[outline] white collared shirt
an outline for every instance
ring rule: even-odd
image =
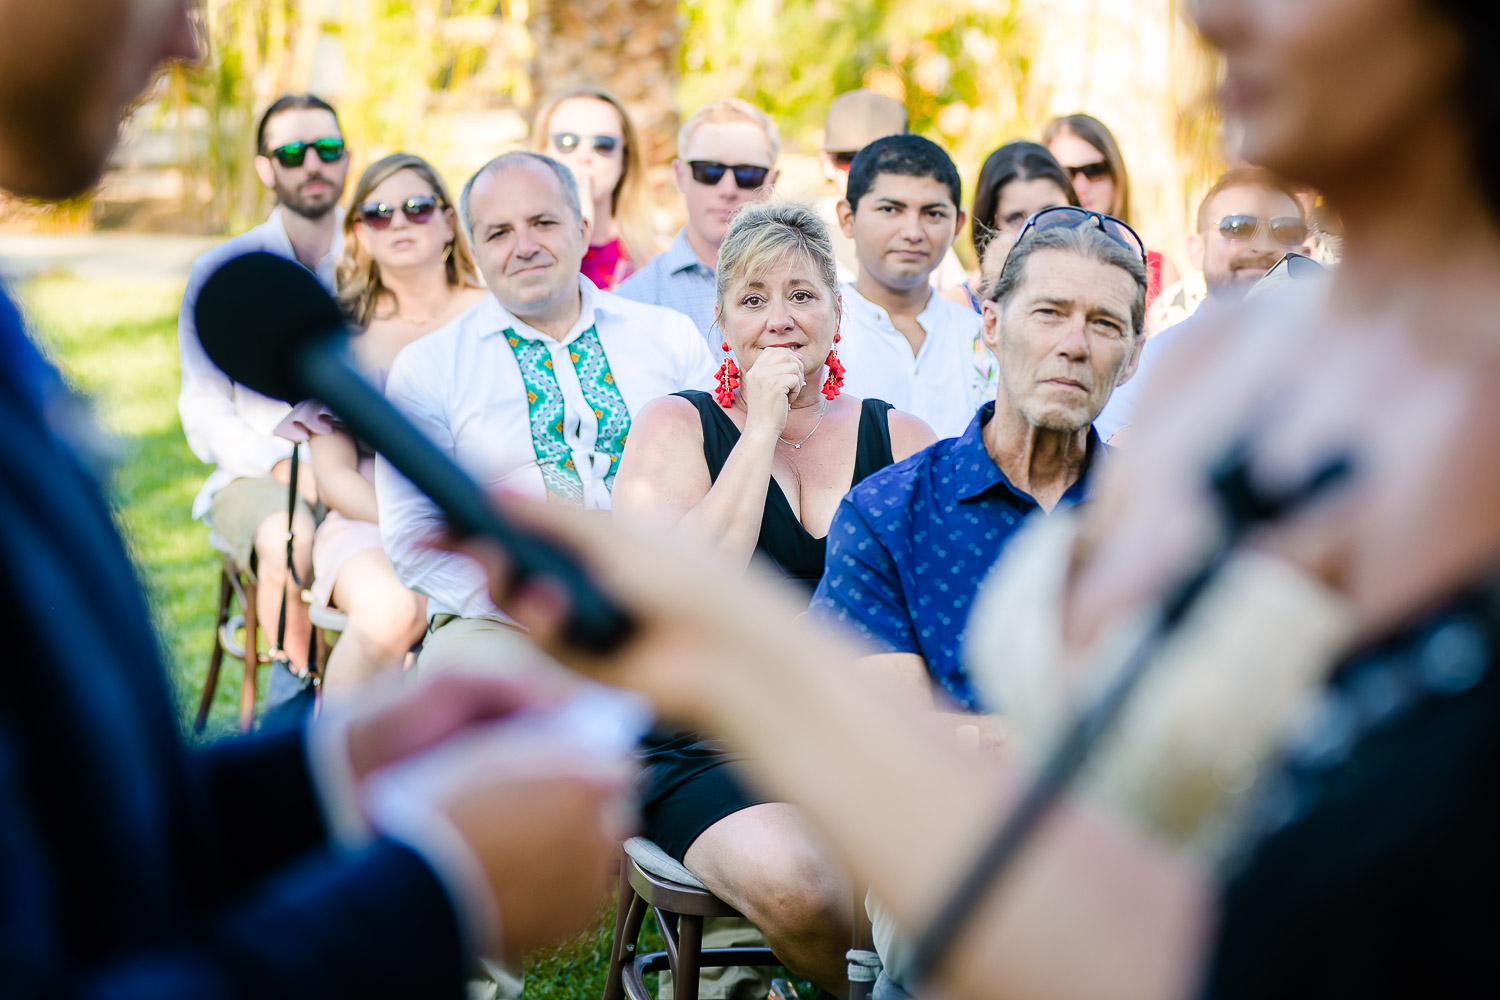
[[[602,292],[581,275],[582,308],[578,321],[560,341],[534,330],[489,296],[450,323],[407,346],[397,355],[386,385],[386,396],[447,454],[486,488],[503,488],[591,509],[609,509],[613,477],[631,416],[652,399],[684,389],[709,389],[717,363],[692,320],[680,313]],[[504,618],[490,600],[484,574],[470,559],[430,549],[427,543],[443,524],[438,508],[382,459],[377,461],[376,484],[382,541],[402,583],[429,596],[429,615]]]
[[[287,403],[267,397],[230,380],[207,356],[200,343],[193,313],[200,290],[213,271],[231,258],[261,250],[296,261],[296,255],[282,220],[283,208],[277,207],[266,222],[210,250],[193,261],[179,316],[178,336],[182,384],[178,404],[183,432],[192,451],[202,461],[216,466],[193,502],[192,515],[195,519],[207,514],[214,492],[238,477],[253,478],[267,475],[275,463],[290,456],[294,445],[274,432],[291,408]],[[326,288],[334,289],[336,265],[342,251],[342,211],[335,208],[335,236],[329,250],[313,272]]]
[[[914,356],[909,341],[895,326],[886,310],[860,294],[852,282],[840,286],[843,304],[838,352],[845,367],[845,390],[857,397],[881,399],[926,421],[940,438],[960,436],[982,404],[995,398],[997,371],[993,357],[980,338],[980,315],[933,292],[917,320],[927,335]]]

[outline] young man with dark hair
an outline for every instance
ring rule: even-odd
[[[917,135],[903,134],[879,139],[864,147],[851,163],[845,199],[838,206],[840,228],[854,241],[859,263],[859,276],[841,287],[843,311],[839,352],[844,365],[846,389],[857,396],[882,399],[927,421],[941,438],[962,433],[978,407],[993,395],[994,362],[979,338],[979,315],[936,294],[928,280],[951,246],[963,223],[960,177],[950,157],[936,144]]]
[[[258,123],[255,170],[263,186],[275,192],[277,205],[266,222],[200,256],[191,269],[178,319],[182,382],[178,408],[184,433],[195,455],[215,468],[193,503],[193,517],[205,519],[242,568],[255,571],[259,579],[257,617],[268,628],[274,628],[286,593],[285,655],[299,668],[304,665],[310,629],[306,606],[286,572],[287,496],[293,445],[273,432],[290,408],[231,381],[208,359],[200,344],[193,314],[198,292],[209,275],[226,260],[253,251],[267,251],[301,262],[332,291],[342,244],[342,213],[338,208],[349,169],[349,157],[336,114],[329,104],[311,93],[281,96],[266,109]],[[293,522],[293,565],[303,579],[311,566],[312,513],[308,505],[317,501],[310,465],[299,469],[299,492],[303,495]]]

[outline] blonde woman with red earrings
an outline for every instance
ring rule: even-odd
[[[827,228],[811,209],[798,204],[751,204],[738,213],[719,251],[716,316],[726,354],[715,392],[687,391],[655,400],[636,415],[615,482],[612,508],[616,516],[663,520],[714,543],[727,575],[738,576],[758,554],[811,594],[823,571],[826,535],[839,501],[862,478],[929,445],[936,437],[925,423],[878,400],[860,400],[842,393],[843,367],[836,356],[840,309],[833,249]],[[757,926],[789,969],[833,992],[841,992],[851,912],[850,884],[831,866],[792,806],[758,799],[736,780],[731,759],[699,735],[683,735],[653,745],[647,753],[652,779],[642,806],[645,833]]]

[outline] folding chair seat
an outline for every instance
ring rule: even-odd
[[[315,662],[314,666],[319,677],[326,676],[326,667],[333,642],[328,639],[330,634],[336,637],[348,628],[348,617],[345,613],[318,602],[310,590],[304,589],[301,593],[302,600],[308,605],[308,616],[315,633]]]
[[[649,973],[671,971],[675,1000],[698,1000],[699,972],[704,967],[737,966],[775,966],[780,964],[768,947],[702,949],[703,920],[707,917],[741,917],[738,911],[713,895],[692,873],[648,839],[636,837],[625,842],[620,881],[619,906],[604,1000],[653,1000],[643,978]],[[648,907],[655,914],[667,950],[637,956],[638,936]]]
[[[211,529],[209,542],[221,558],[220,589],[212,652],[194,727],[195,732],[201,733],[205,727],[218,682],[222,658],[227,650],[233,658],[242,660],[244,672],[239,715],[239,729],[247,733],[253,726],[257,693],[257,674],[259,666],[264,660],[258,650],[257,581],[248,568],[239,566],[228,542]],[[235,632],[244,631],[243,643],[236,641]],[[237,600],[241,614],[230,614]]]

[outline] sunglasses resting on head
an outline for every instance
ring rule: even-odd
[[[752,190],[763,186],[772,168],[748,164],[729,165],[716,161],[694,160],[688,162],[693,179],[698,183],[710,186],[718,186],[726,172],[732,172],[737,187],[743,190]]]
[[[355,210],[360,221],[371,229],[382,230],[389,227],[399,209],[412,224],[422,224],[428,222],[442,203],[438,198],[432,195],[419,195],[408,198],[398,206],[383,202],[368,202],[358,205]]]
[[[303,164],[308,150],[312,149],[323,163],[335,163],[345,156],[345,141],[338,137],[323,137],[310,142],[294,141],[272,149],[268,154],[284,167],[298,167]]]
[[[1036,212],[1024,224],[1014,240],[1017,245],[1031,232],[1059,228],[1075,228],[1087,225],[1094,225],[1138,257],[1144,265],[1147,258],[1146,248],[1138,234],[1127,224],[1112,216],[1075,206],[1053,206]]]

